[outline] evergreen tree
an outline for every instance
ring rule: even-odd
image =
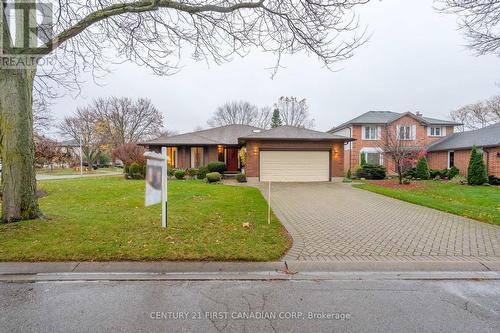
[[[282,126],[282,122],[280,114],[279,109],[275,108],[277,109],[274,109],[273,114],[271,120],[271,128],[275,128],[281,126]]]
[[[488,182],[488,178],[487,173],[482,154],[481,154],[474,145],[471,152],[469,164],[467,172],[467,181],[469,185],[481,185]]]
[[[366,154],[364,153],[361,154],[360,166],[363,166],[367,164],[366,159]]]
[[[427,161],[425,157],[421,157],[418,161],[417,163],[416,170],[416,178],[423,179],[425,180],[430,178],[430,172]]]

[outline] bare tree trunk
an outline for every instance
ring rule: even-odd
[[[403,184],[403,174],[401,166],[398,164],[397,168],[399,181],[399,184]]]
[[[0,131],[2,135],[1,146],[1,157],[3,166],[2,175],[2,222],[9,222],[36,218],[41,215],[36,198],[36,180],[34,164],[33,120],[32,111],[32,94],[35,69],[10,69],[0,68]]]

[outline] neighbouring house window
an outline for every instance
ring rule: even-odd
[[[378,127],[376,126],[364,126],[363,135],[363,139],[366,140],[374,140],[378,139]]]
[[[413,140],[414,138],[415,133],[413,132],[415,131],[414,126],[410,125],[399,125],[397,128],[397,135],[399,140]]]
[[[432,127],[431,126],[429,135],[432,136],[443,136],[443,132],[444,132],[442,128],[443,127]]]
[[[454,151],[449,151],[448,154],[448,168],[450,168],[454,166]]]
[[[169,167],[174,168],[176,168],[177,164],[177,147],[167,147],[167,153],[168,159],[167,163]]]
[[[204,151],[203,147],[191,147],[191,167],[194,168],[198,168],[203,165],[203,155]]]

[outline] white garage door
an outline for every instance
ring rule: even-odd
[[[329,167],[329,151],[260,151],[260,181],[291,182],[302,182],[325,181],[329,181],[330,176]]]

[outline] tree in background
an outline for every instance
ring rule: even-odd
[[[280,116],[280,112],[279,109],[275,108],[273,112],[273,114],[271,120],[271,128],[274,128],[282,126],[282,121]]]
[[[451,118],[455,121],[462,123],[464,130],[473,130],[483,128],[492,124],[494,124],[500,121],[500,96],[495,96],[487,100],[464,106],[451,112],[450,113]]]
[[[423,156],[419,158],[416,166],[416,178],[423,179],[421,180],[426,180],[430,178],[430,171],[428,165],[427,160],[425,156]]]
[[[47,165],[49,166],[50,170],[52,170],[53,164],[62,158],[62,154],[56,142],[48,138],[41,136],[35,136],[35,163],[42,166]]]
[[[233,101],[231,102],[227,102],[217,108],[213,116],[208,120],[207,124],[211,127],[216,127],[236,124],[253,126],[261,128],[268,128],[270,121],[270,113],[269,108],[264,108],[260,109],[256,106],[246,101]]]
[[[279,110],[279,114],[283,125],[307,128],[314,128],[315,122],[310,116],[309,112],[309,108],[307,104],[306,99],[299,100],[295,97],[281,97],[275,105],[275,109]]]
[[[484,0],[480,1],[462,0],[438,0],[439,5],[438,9],[443,12],[455,14],[459,16],[459,27],[464,33],[468,42],[468,46],[479,55],[492,54],[500,56],[500,30],[497,28],[500,21],[500,4],[498,0]]]
[[[483,158],[482,153],[478,151],[477,147],[473,145],[471,153],[467,173],[467,181],[469,185],[482,185],[488,182],[488,177],[486,167]]]
[[[136,100],[124,97],[110,97],[108,98],[100,98],[95,100],[88,106],[88,110],[94,114],[96,121],[101,123],[108,143],[112,148],[127,143],[137,143],[160,135],[163,124],[163,116],[159,110],[146,98],[140,98]]]
[[[78,108],[75,113],[74,116],[66,117],[60,123],[58,127],[62,135],[75,141],[82,144],[83,160],[90,166],[95,164],[101,151],[101,146],[104,141],[105,135],[105,127],[97,121],[95,113],[90,108]]]
[[[33,119],[33,95],[50,98],[52,92],[62,87],[79,90],[82,72],[91,73],[95,79],[108,72],[109,55],[115,50],[113,62],[130,61],[150,69],[153,73],[163,75],[176,73],[181,67],[180,60],[190,52],[195,60],[212,61],[218,64],[232,59],[235,55],[244,56],[254,47],[275,55],[274,73],[279,67],[282,56],[303,51],[315,55],[327,68],[336,62],[352,58],[354,50],[366,41],[364,34],[358,34],[358,23],[353,8],[369,0],[353,0],[320,2],[288,0],[277,1],[227,0],[223,1],[197,0],[169,1],[165,0],[125,1],[110,0],[88,1],[69,0],[52,2],[51,22],[37,19],[38,26],[25,32],[38,34],[29,40],[37,43],[29,48],[14,49],[13,33],[21,34],[29,18],[22,15],[13,15],[12,20],[5,17],[6,9],[11,9],[18,2],[2,1],[0,32],[3,36],[2,57],[7,56],[18,62],[26,57],[52,58],[43,66],[19,67],[13,68],[0,64],[0,118],[2,174],[2,220],[6,222],[35,218],[41,215],[36,196],[36,182],[34,166]]]

